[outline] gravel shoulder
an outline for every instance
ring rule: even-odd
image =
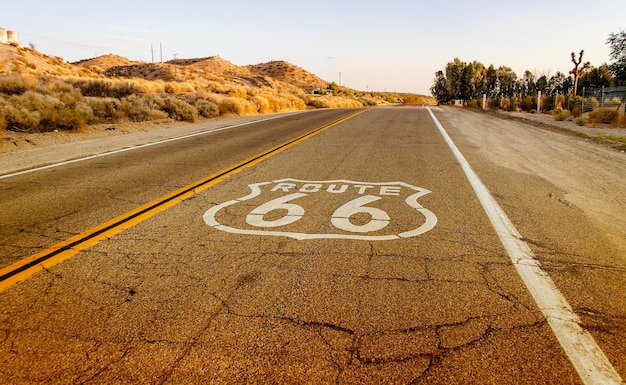
[[[451,107],[444,107],[439,110],[452,125],[458,127],[465,140],[491,162],[498,165],[515,171],[538,176],[550,182],[564,192],[563,203],[581,210],[626,254],[626,160],[626,152],[614,143],[601,142],[593,138],[600,135],[626,136],[626,130],[622,129],[581,127],[572,122],[555,122],[551,116],[532,114],[510,113],[487,113],[500,119],[485,120],[485,113]]]

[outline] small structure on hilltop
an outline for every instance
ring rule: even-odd
[[[18,34],[16,31],[6,30],[4,28],[0,28],[0,43],[3,44],[9,44],[19,46],[19,41]]]

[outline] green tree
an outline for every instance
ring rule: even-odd
[[[537,80],[536,84],[537,90],[542,92],[542,94],[545,94],[548,84],[548,80],[546,76],[547,75],[543,75]]]
[[[613,76],[616,85],[626,85],[626,33],[623,29],[618,33],[613,33],[609,34],[609,38],[607,39],[607,43],[610,47],[610,53],[609,55],[613,62],[610,64],[609,68]]]
[[[455,58],[454,60],[446,65],[445,74],[447,81],[447,87],[448,93],[450,100],[457,99],[462,99],[462,86],[463,74],[465,71],[466,63],[462,62],[459,58]]]
[[[571,77],[566,77],[563,73],[558,71],[555,75],[551,77],[547,84],[546,91],[547,95],[565,94],[569,92],[571,81]]]
[[[517,92],[517,76],[514,71],[510,68],[505,66],[500,66],[497,71],[498,81],[498,96],[502,98],[503,97],[510,98],[514,97]]]
[[[537,86],[534,74],[528,70],[525,70],[524,76],[521,80],[520,85],[521,91],[524,96],[536,95],[537,91]]]
[[[446,104],[450,102],[453,98],[450,97],[448,93],[448,87],[447,80],[445,76],[443,71],[437,71],[433,85],[430,90],[432,95],[433,95],[439,104]]]
[[[609,66],[606,64],[604,64],[599,67],[592,67],[580,78],[579,82],[579,86],[589,88],[599,88],[605,86],[607,87],[611,85],[613,78]]]
[[[490,65],[485,72],[485,92],[490,99],[497,98],[498,94],[498,72],[494,66]]]

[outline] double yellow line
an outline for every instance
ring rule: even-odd
[[[18,282],[26,279],[41,270],[49,268],[57,264],[79,252],[90,247],[163,211],[218,183],[224,179],[245,169],[253,166],[278,153],[330,128],[356,116],[368,110],[360,110],[326,124],[309,132],[238,163],[221,170],[209,176],[146,204],[136,209],[121,215],[95,227],[4,268],[0,269],[0,292]]]

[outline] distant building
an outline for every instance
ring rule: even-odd
[[[3,44],[9,44],[19,46],[19,41],[18,34],[16,31],[6,30],[2,28],[0,28],[0,43]]]

